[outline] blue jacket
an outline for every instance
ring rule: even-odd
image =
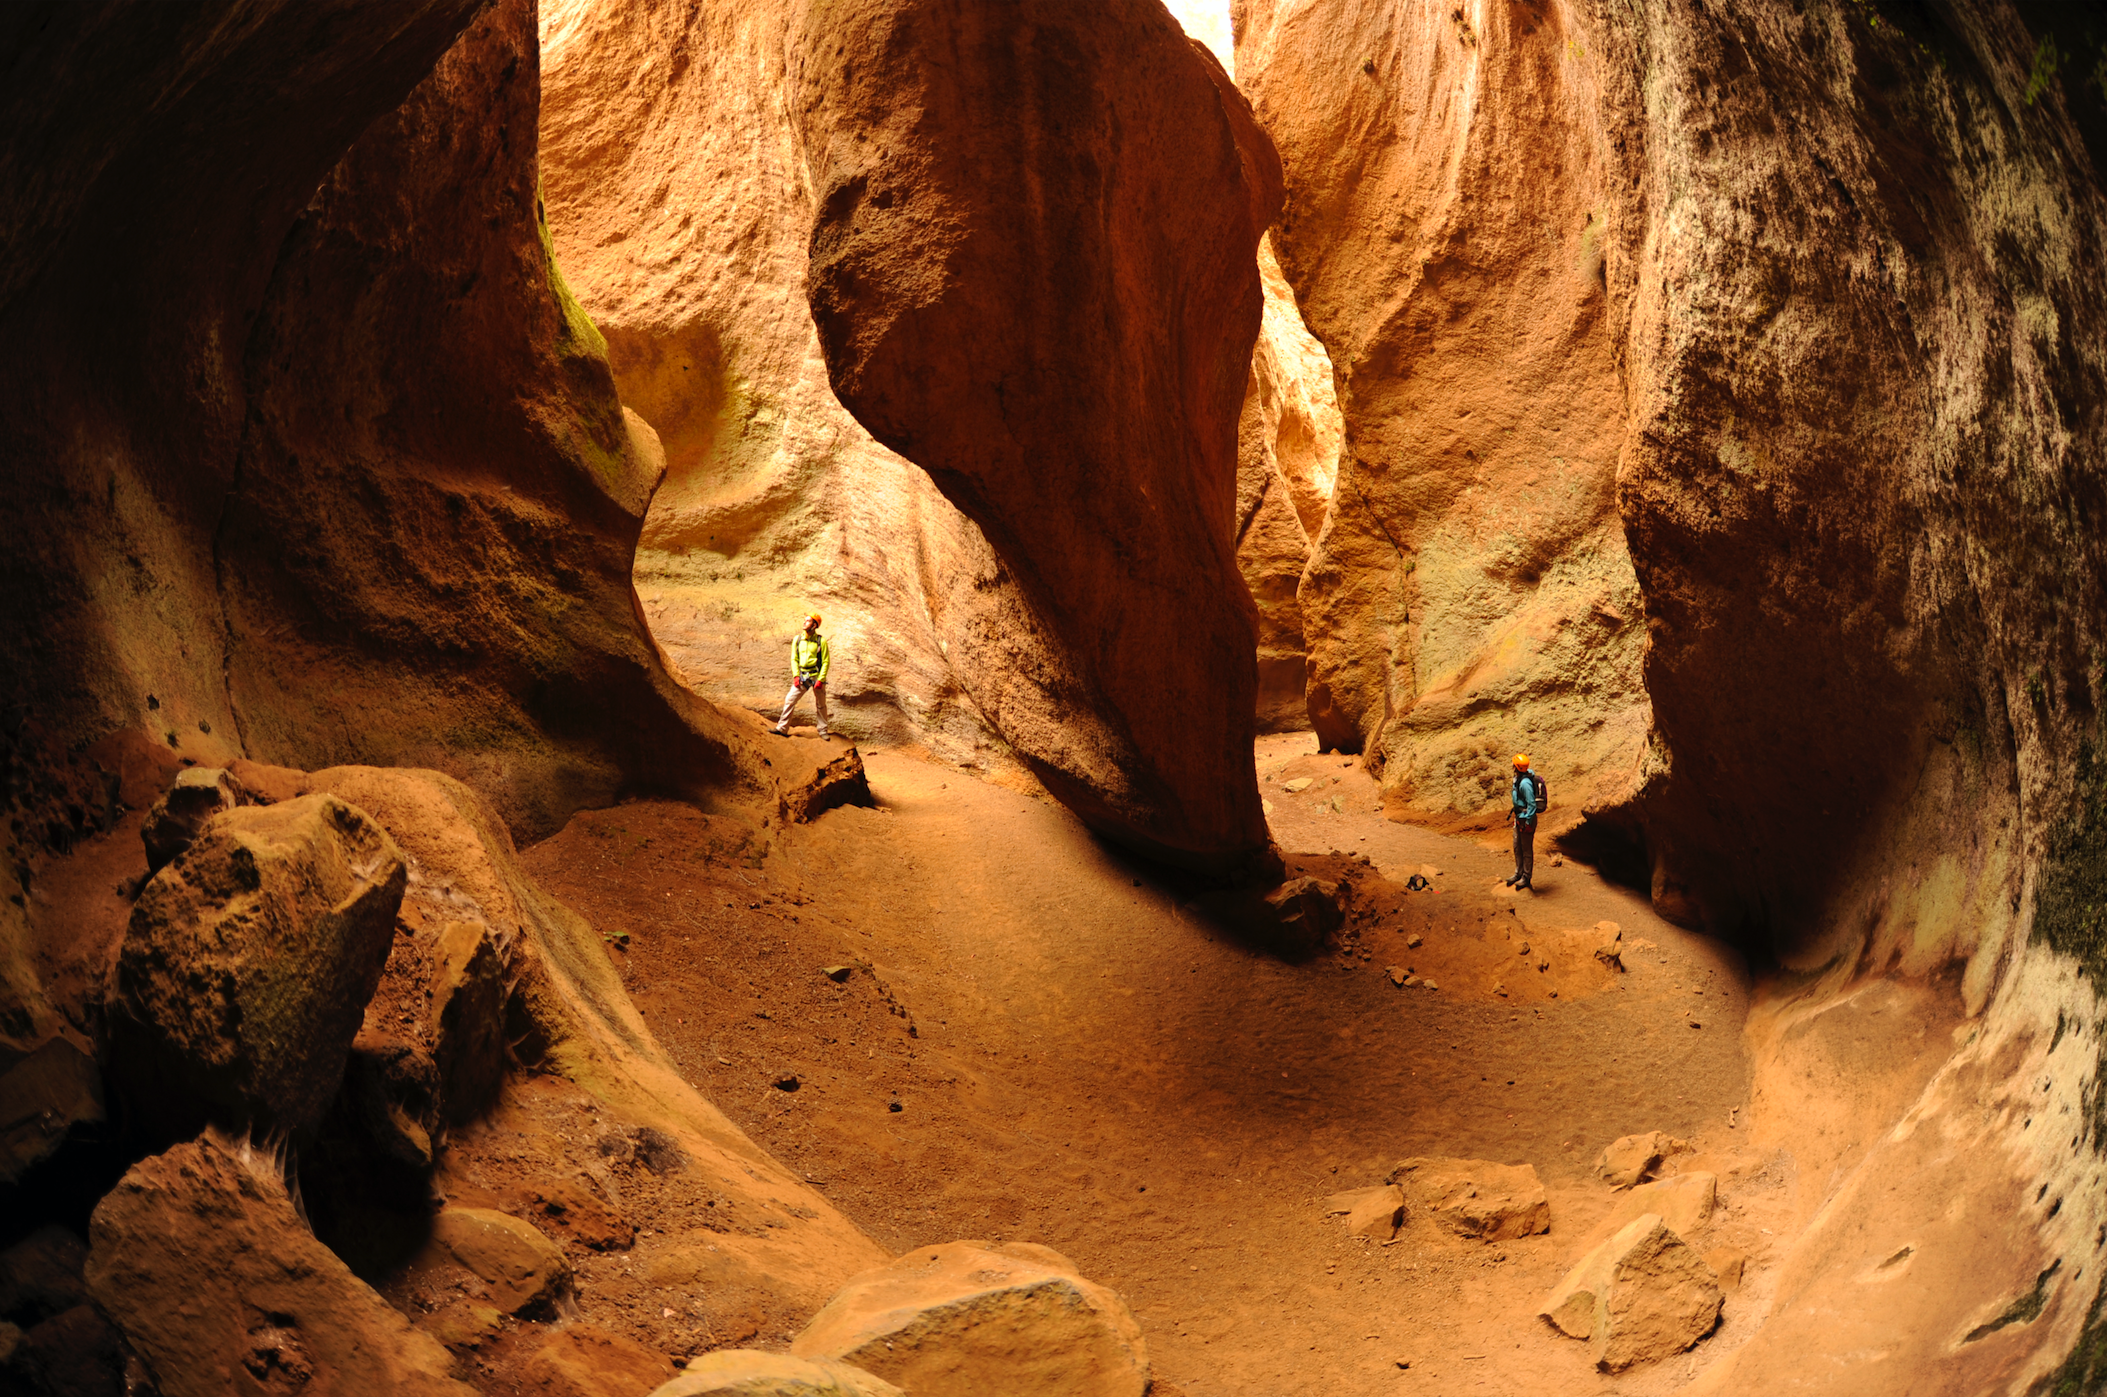
[[[1536,786],[1531,777],[1533,772],[1523,771],[1515,774],[1511,789],[1511,798],[1515,819],[1534,819],[1538,813]]]

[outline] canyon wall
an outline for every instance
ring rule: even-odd
[[[1456,16],[1413,5],[1250,6],[1240,14],[1239,73],[1289,172],[1289,197],[1274,235],[1282,263],[1338,374],[1346,437],[1331,515],[1318,535],[1299,599],[1309,647],[1308,713],[1324,745],[1364,753],[1391,797],[1427,823],[1469,823],[1503,815],[1510,755],[1542,752],[1560,812],[1627,797],[1637,786],[1648,717],[1640,666],[1644,629],[1614,493],[1628,407],[1617,360],[1627,312],[1605,279],[1604,240],[1624,175],[1598,119],[1594,83],[1571,63],[1560,27],[1528,6],[1490,5]]]
[[[1262,307],[1255,248],[1278,203],[1277,160],[1224,71],[1156,5],[1134,2],[1080,16],[1065,6],[1029,4],[990,15],[960,3],[858,4],[811,10],[793,70],[800,135],[815,205],[807,289],[834,392],[875,438],[917,463],[983,532],[1015,583],[1037,645],[991,635],[993,659],[963,677],[979,707],[1057,795],[1095,828],[1163,858],[1216,872],[1261,861],[1268,843],[1248,754],[1256,702],[1256,618],[1235,562],[1236,430]]]
[[[1277,5],[1251,0],[1238,10],[1239,71],[1284,155],[1289,193],[1277,236],[1282,263],[1340,371],[1348,444],[1335,506],[1303,587],[1314,719],[1328,742],[1365,746],[1394,797],[1425,819],[1473,808],[1463,753],[1480,735],[1535,754],[1568,818],[1589,805],[1575,844],[1610,854],[1621,839],[1666,914],[1735,935],[1809,979],[1796,1012],[1815,1015],[1869,973],[1954,974],[1962,1009],[1977,1018],[1909,1121],[1830,1191],[1763,1332],[1702,1390],[1758,1390],[1806,1375],[1841,1338],[1828,1323],[1880,1246],[1938,1252],[1883,1298],[1892,1351],[1838,1391],[1974,1391],[2083,1377],[2097,1322],[2097,1279],[2076,1279],[2100,1217],[2103,826],[2098,816],[2101,451],[2107,444],[2107,272],[2094,46],[2048,8],[1647,4]],[[2007,1311],[2037,1325],[2022,1352],[1976,1344]],[[1934,1214],[1962,1194],[2002,1200],[1973,1223]],[[1897,1176],[1943,1180],[1914,1202],[1876,1185]],[[1950,1334],[1924,1316],[1978,1313]]]
[[[834,398],[803,293],[810,208],[787,91],[792,4],[723,7],[560,0],[544,8],[543,186],[556,248],[572,284],[604,336],[623,399],[659,429],[668,470],[645,521],[634,573],[650,625],[684,682],[720,701],[772,714],[784,695],[789,642],[810,610],[823,613],[834,652],[828,687],[838,729],[854,740],[920,741],[967,759],[1001,743],[952,673],[953,648],[968,663],[975,634],[999,617],[1008,585],[978,529],[944,500],[925,473],[873,440]]]

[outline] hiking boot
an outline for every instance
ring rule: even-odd
[[[772,733],[779,736],[790,736],[789,732],[786,727],[778,726],[771,729]]]
[[[1503,881],[1503,886],[1515,887],[1519,880],[1519,874],[1511,876]]]

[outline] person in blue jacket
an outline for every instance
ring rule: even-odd
[[[1545,795],[1543,782],[1531,769],[1529,755],[1517,753],[1513,758],[1514,777],[1511,789],[1510,819],[1514,829],[1513,847],[1517,870],[1504,884],[1519,889],[1532,889],[1533,863],[1533,842],[1539,816],[1544,805]]]
[[[828,740],[829,714],[825,688],[830,662],[830,650],[827,639],[820,634],[821,616],[815,612],[809,616],[802,632],[792,642],[792,686],[786,696],[779,721],[774,730],[778,734],[787,735],[792,714],[801,695],[809,689],[814,695],[819,739]]]

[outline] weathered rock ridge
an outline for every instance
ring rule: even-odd
[[[1156,5],[1118,4],[1083,17],[1065,6],[1028,4],[989,11],[932,2],[835,6],[809,16],[795,67],[797,117],[815,202],[807,288],[834,391],[875,437],[915,461],[985,534],[1012,577],[1041,644],[1025,650],[991,636],[991,659],[960,675],[977,704],[1055,793],[1097,829],[1168,859],[1218,871],[1260,859],[1267,842],[1246,750],[1254,726],[1256,622],[1234,558],[1236,426],[1262,306],[1255,247],[1277,204],[1277,161],[1224,72]]]

